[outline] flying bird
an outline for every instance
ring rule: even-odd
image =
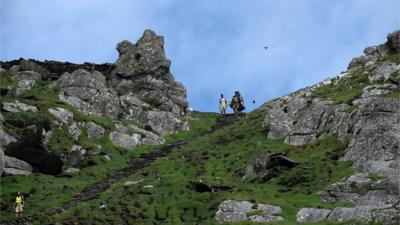
[[[264,46],[264,49],[267,50],[268,48],[268,46]]]

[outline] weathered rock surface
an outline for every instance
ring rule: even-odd
[[[18,96],[33,88],[35,86],[41,81],[41,76],[39,73],[32,71],[21,71],[14,74],[13,74],[12,78],[18,82],[16,90],[16,95]]]
[[[86,165],[87,163],[87,153],[86,149],[82,148],[82,146],[77,145],[73,145],[70,150],[68,156],[68,161],[70,165],[74,168],[80,168]]]
[[[263,154],[259,156],[249,165],[246,168],[243,175],[241,176],[241,180],[245,180],[250,177],[254,177],[250,181],[254,182],[263,183],[278,175],[282,170],[289,169],[299,164],[298,163],[286,157],[284,153],[276,153],[274,154]]]
[[[27,175],[31,174],[33,170],[31,165],[23,161],[13,157],[8,156],[4,154],[3,149],[0,148],[0,176],[4,174],[5,175],[11,175],[9,176],[16,175]]]
[[[54,153],[47,151],[42,142],[42,132],[43,128],[38,128],[32,127],[28,135],[19,138],[17,142],[13,142],[6,146],[5,150],[5,154],[19,159],[24,161],[36,168],[42,173],[54,175],[58,174],[62,172],[63,161],[61,160],[60,156]]]
[[[120,95],[131,94],[155,108],[165,111],[174,113],[176,115],[180,115],[187,109],[186,90],[183,85],[175,81],[169,70],[171,62],[165,57],[164,48],[164,41],[162,36],[157,36],[152,30],[145,30],[143,35],[135,45],[126,40],[117,45],[117,49],[120,55],[116,63],[116,67],[111,74],[111,84],[117,90]]]
[[[25,112],[29,111],[32,112],[36,112],[38,111],[37,107],[26,104],[21,102],[17,100],[15,102],[11,102],[5,103],[2,104],[2,108],[4,111],[11,112],[21,112],[21,111]]]
[[[68,125],[73,123],[73,113],[68,110],[64,108],[58,107],[54,108],[50,108],[47,110],[59,120],[63,123]]]
[[[0,144],[5,145],[7,145],[13,142],[16,142],[17,140],[16,138],[8,134],[7,134],[2,125],[0,125]]]
[[[281,207],[272,205],[258,204],[254,204],[250,202],[246,201],[242,201],[224,200],[219,206],[215,216],[215,219],[220,222],[238,222],[243,221],[262,222],[279,221],[284,219],[277,215],[282,213]]]
[[[124,148],[128,149],[132,149],[136,147],[140,142],[141,137],[140,135],[135,133],[130,135],[125,133],[123,133],[116,131],[112,131],[114,132],[110,132],[109,137],[113,145]]]
[[[303,208],[299,210],[296,216],[297,218],[297,222],[307,222],[307,223],[311,222],[315,222],[325,220],[331,212],[331,210],[330,209],[326,209],[308,208]]]
[[[129,118],[147,125],[154,131],[163,136],[170,134],[175,133],[180,130],[186,131],[190,129],[189,123],[178,117],[171,112],[161,111],[147,111],[137,107],[131,110],[132,115],[127,115],[127,118]]]
[[[87,129],[87,135],[90,141],[91,139],[92,141],[99,138],[104,135],[105,131],[105,130],[102,126],[95,124],[97,123],[91,122],[82,122],[81,125],[83,127],[86,129]]]
[[[267,110],[267,114],[263,123],[269,138],[284,138],[285,142],[292,145],[301,145],[311,143],[330,134],[336,136],[345,146],[344,154],[340,159],[352,162],[357,171],[354,175],[328,186],[326,190],[319,193],[322,201],[349,201],[356,206],[351,208],[336,208],[326,216],[327,211],[318,209],[304,209],[299,212],[298,219],[303,222],[324,220],[343,221],[354,219],[364,221],[376,220],[384,224],[389,224],[396,219],[394,215],[399,214],[399,197],[400,183],[399,179],[400,125],[400,98],[388,98],[383,95],[399,90],[399,84],[395,77],[399,72],[400,65],[392,62],[383,61],[387,56],[391,57],[399,52],[400,30],[388,35],[388,40],[385,44],[365,49],[365,55],[355,59],[349,64],[349,71],[332,79],[328,79],[316,85],[302,89],[281,98],[275,99],[264,104],[261,108]],[[319,99],[313,95],[315,90],[326,85],[336,85],[351,73],[355,73],[359,76],[363,76],[360,82],[366,82],[370,81],[375,83],[365,87],[351,102],[338,104],[328,99]],[[382,179],[371,180],[368,173],[380,175]]]
[[[135,148],[137,145],[141,144],[158,145],[163,144],[165,143],[165,139],[149,131],[144,130],[132,125],[125,126],[121,124],[116,124],[116,131],[110,132],[109,137],[113,144],[117,146],[129,149]]]
[[[74,122],[68,127],[68,131],[71,136],[74,140],[78,140],[80,135],[81,135],[82,132],[80,128],[79,128],[77,123],[75,122]]]
[[[85,113],[98,116],[103,116],[113,118],[117,118],[119,113],[119,100],[112,90],[106,87],[106,79],[104,75],[97,71],[89,72],[83,69],[79,69],[71,73],[65,73],[59,78],[58,83],[61,89],[59,95],[60,100],[62,100],[68,103]]]

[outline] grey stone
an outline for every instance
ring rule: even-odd
[[[116,67],[111,74],[111,84],[117,91],[121,95],[132,95],[154,108],[164,111],[171,112],[178,116],[182,115],[187,107],[186,90],[184,86],[175,80],[169,70],[171,62],[165,57],[164,48],[164,41],[162,36],[157,36],[152,30],[145,30],[143,36],[138,40],[136,44],[133,44],[128,41],[123,41],[117,45],[117,49],[120,55],[116,63]],[[125,111],[129,111],[130,107],[125,104],[123,107]],[[142,104],[140,107],[144,107]]]
[[[124,186],[130,186],[135,185],[139,183],[141,183],[145,180],[142,179],[141,180],[131,181],[126,181],[124,182]]]
[[[258,204],[257,206],[257,210],[261,210],[263,212],[263,216],[267,217],[270,216],[280,214],[282,213],[282,211],[281,207],[272,205],[262,204]]]
[[[114,132],[110,132],[109,137],[113,145],[124,148],[128,149],[132,149],[134,148],[140,143],[141,137],[139,134],[134,134],[130,135],[125,133],[122,133],[118,131],[112,131]]]
[[[37,107],[26,104],[21,102],[17,100],[14,101],[16,102],[12,102],[4,103],[2,105],[2,109],[9,112],[22,112],[20,111],[29,112],[27,111],[34,112],[38,112],[38,111]]]
[[[149,125],[151,128],[162,136],[163,136],[174,133],[180,130],[185,131],[186,131],[190,130],[190,126],[187,122],[182,120],[177,117],[172,113],[163,111],[147,111],[143,117],[143,121],[145,121],[145,124]]]
[[[69,168],[64,171],[64,174],[71,175],[79,174],[80,173],[80,169],[71,167]]]
[[[382,84],[378,85],[372,85],[368,86],[363,89],[363,94],[360,96],[363,98],[378,96],[391,93],[391,92],[395,91],[399,88],[397,85],[391,84]]]
[[[51,130],[47,131],[43,129],[42,135],[43,139],[43,143],[46,144],[49,142],[52,137],[53,133],[53,131]]]
[[[36,86],[41,80],[41,75],[38,73],[31,71],[19,71],[21,72],[16,72],[12,77],[13,79],[17,81],[16,95],[18,96],[22,94]]]
[[[359,207],[348,208],[340,207],[334,208],[330,214],[329,213],[328,219],[337,222],[342,222],[351,220],[355,220],[367,222],[372,220],[372,213],[374,209],[373,207],[365,206],[357,206]]]
[[[215,219],[220,222],[238,222],[242,221],[263,222],[280,221],[284,219],[280,216],[278,216],[282,211],[280,207],[271,205],[261,204],[256,205],[252,203],[247,201],[243,201],[225,200],[219,206],[215,216]],[[258,215],[252,215],[248,216],[248,213],[254,212],[257,210],[261,211],[262,214]]]
[[[12,168],[4,168],[3,171],[4,176],[8,176],[23,175],[30,175],[33,173],[28,171]]]
[[[68,110],[64,108],[58,107],[54,108],[50,108],[47,110],[59,120],[63,123],[69,125],[73,123],[73,113]]]
[[[368,77],[371,82],[378,81],[383,81],[388,80],[392,73],[393,73],[400,70],[400,65],[396,65],[395,63],[388,62],[384,62],[376,67],[368,76]]]
[[[296,216],[297,217],[296,221],[298,222],[305,223],[322,221],[326,219],[331,212],[331,210],[330,209],[326,209],[308,208],[301,208],[298,212]]]
[[[8,134],[7,133],[4,129],[1,123],[0,125],[0,144],[7,145],[13,142],[16,142],[17,140],[16,138]]]
[[[4,175],[26,175],[31,174],[33,170],[31,165],[26,162],[13,157],[8,156],[4,155],[3,151],[1,149],[0,157],[2,158],[0,161],[3,161],[3,171]]]
[[[218,208],[223,211],[226,212],[241,212],[246,213],[251,212],[256,210],[251,207],[253,207],[253,203],[246,201],[239,201],[229,200],[225,200],[220,204]]]
[[[95,124],[97,123],[91,122],[84,122],[83,121],[82,126],[87,129],[87,133],[89,140],[93,140],[92,141],[99,138],[104,135],[105,131],[105,130],[102,126]]]
[[[33,71],[38,73],[42,75],[42,77],[47,77],[47,74],[48,76],[50,72],[44,67],[40,65],[39,65],[33,61],[29,60],[21,60],[19,66],[19,71]]]
[[[74,140],[78,140],[80,135],[81,135],[82,132],[78,126],[76,122],[74,122],[68,127],[68,131],[71,136]]]
[[[87,163],[87,153],[86,149],[82,148],[82,146],[78,145],[73,145],[70,150],[68,156],[68,160],[70,165],[75,168],[80,168],[86,165]]]
[[[58,83],[61,88],[59,95],[60,100],[67,102],[81,111],[88,114],[113,118],[117,118],[119,111],[119,99],[111,90],[106,87],[106,80],[104,75],[97,71],[89,72],[83,69],[78,69],[71,73],[66,73],[62,74],[58,81]]]
[[[247,214],[243,212],[227,212],[220,210],[219,209],[216,213],[215,218],[217,221],[222,222],[237,222],[244,221],[248,220]]]

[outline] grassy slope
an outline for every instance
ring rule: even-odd
[[[296,211],[302,207],[329,207],[349,205],[348,203],[321,203],[316,193],[327,185],[354,172],[347,163],[332,160],[328,157],[334,152],[340,151],[342,146],[333,136],[313,144],[297,147],[286,145],[280,140],[270,140],[265,137],[261,123],[264,112],[258,111],[248,115],[248,118],[243,118],[235,124],[198,139],[179,149],[174,150],[168,157],[159,159],[148,167],[126,179],[131,180],[145,179],[145,183],[124,187],[122,181],[115,184],[98,198],[69,210],[49,220],[59,221],[68,224],[78,221],[83,224],[119,224],[126,222],[133,224],[218,224],[213,218],[219,203],[226,199],[246,200],[282,206],[285,221],[278,224],[294,224]],[[302,163],[300,167],[284,172],[279,176],[264,184],[242,183],[236,173],[245,167],[255,157],[263,151],[276,152],[289,152],[289,157]],[[208,193],[198,193],[186,187],[190,181],[201,181],[205,183],[231,187],[231,190]],[[307,182],[290,187],[278,184],[291,178],[302,176],[308,178]],[[202,117],[198,123],[204,125],[202,121],[208,119],[205,114],[196,114]],[[99,207],[103,203],[108,204],[108,209],[103,212]],[[154,188],[144,188],[143,185],[154,185]]]
[[[277,205],[283,208],[284,221],[276,224],[295,224],[295,214],[300,207],[331,207],[347,205],[349,203],[321,203],[316,193],[329,184],[349,175],[353,172],[348,163],[332,160],[331,156],[340,153],[344,146],[333,137],[328,137],[313,144],[301,146],[291,146],[284,144],[282,140],[272,140],[265,137],[261,123],[265,112],[258,111],[250,114],[235,124],[191,142],[180,149],[176,149],[167,157],[158,160],[148,167],[126,179],[130,180],[145,179],[144,183],[127,187],[122,186],[124,181],[116,183],[99,198],[78,206],[52,218],[46,218],[38,224],[51,220],[71,224],[78,220],[80,224],[120,224],[126,221],[135,224],[217,224],[213,217],[220,202],[226,199],[246,200]],[[96,159],[97,165],[82,169],[80,174],[72,178],[63,178],[37,174],[26,176],[1,177],[1,219],[13,218],[12,204],[15,191],[20,190],[27,194],[26,216],[61,204],[70,198],[84,187],[106,176],[116,169],[125,166],[127,162],[136,157],[139,153],[157,150],[157,147],[141,146],[132,151],[114,147],[107,138],[116,121],[105,118],[84,115],[65,103],[59,101],[57,97],[57,87],[50,89],[47,82],[42,82],[38,87],[23,95],[19,100],[38,107],[42,116],[54,119],[46,110],[50,107],[59,106],[67,108],[74,112],[74,119],[78,121],[94,121],[107,129],[106,135],[93,143],[87,140],[84,133],[77,142],[72,140],[66,132],[66,127],[57,131],[48,145],[49,150],[65,151],[73,144],[80,144],[90,149],[96,145],[100,145],[112,159],[110,162],[100,156]],[[288,152],[290,158],[301,162],[301,166],[282,173],[265,184],[242,183],[236,173],[242,169],[260,153],[265,152]],[[356,71],[348,77],[339,81],[338,85],[327,85],[316,90],[314,97],[330,99],[337,103],[348,103],[360,96],[362,88],[370,84],[365,75],[360,71]],[[194,113],[192,122],[193,128],[191,132],[183,132],[167,137],[168,143],[193,137],[210,128],[216,118],[216,114]],[[201,181],[207,184],[229,186],[231,190],[219,191],[212,193],[198,193],[187,188],[189,181]],[[304,177],[306,182],[293,186],[289,186],[282,184],[295,177]],[[15,85],[3,72],[0,77],[2,85]],[[100,203],[108,204],[108,209],[103,212],[99,208]],[[399,93],[395,92],[384,97],[399,97]],[[156,186],[151,189],[143,188],[147,183]],[[4,116],[24,116],[7,112]],[[398,58],[394,57],[385,60],[398,62]],[[2,103],[13,98],[1,98]],[[340,224],[358,224],[353,221]],[[329,222],[313,224],[334,224]],[[399,77],[394,73],[393,78]]]

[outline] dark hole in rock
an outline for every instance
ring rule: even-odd
[[[141,59],[142,55],[141,57],[141,54],[137,53],[135,54],[135,58],[137,61]]]
[[[148,131],[154,132],[153,131],[153,130],[151,126],[146,124],[144,127],[145,130]]]
[[[0,89],[0,95],[2,96],[6,96],[10,95],[11,91],[11,89],[2,87]]]
[[[209,192],[213,192],[213,188],[210,186],[206,184],[198,182],[190,182],[187,187],[190,189],[200,193]]]

